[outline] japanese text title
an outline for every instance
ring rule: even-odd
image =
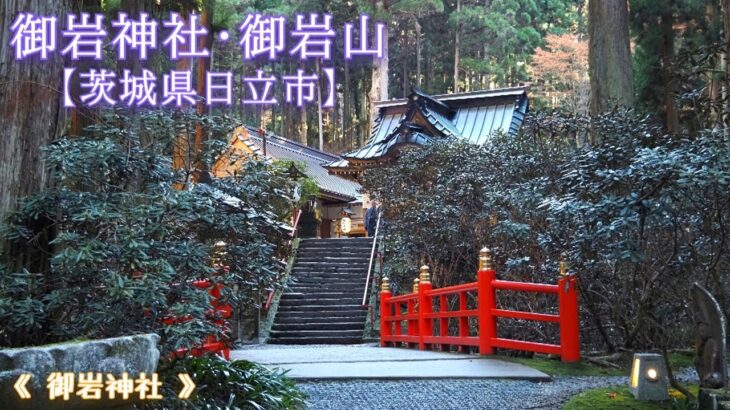
[[[239,26],[239,44],[244,60],[264,59],[275,60],[283,54],[298,56],[298,60],[318,59],[322,66],[320,75],[297,68],[296,73],[281,76],[286,102],[301,106],[316,99],[315,89],[327,89],[326,98],[322,98],[322,108],[334,107],[336,91],[335,70],[332,64],[332,45],[336,34],[332,27],[332,15],[312,13],[307,15],[298,14],[288,39],[286,34],[287,22],[285,17],[249,13]],[[125,68],[120,74],[106,68],[90,68],[82,71],[75,67],[66,67],[63,74],[64,107],[74,107],[79,103],[90,107],[99,104],[137,106],[180,106],[204,101],[208,105],[232,105],[234,75],[230,72],[205,72],[205,95],[199,95],[193,88],[193,74],[191,70],[172,70],[162,75],[162,91],[158,97],[158,76],[150,70],[143,68],[139,74]],[[10,27],[12,33],[10,43],[15,53],[15,59],[38,58],[45,60],[57,52],[74,62],[82,60],[103,60],[106,42],[109,37],[102,14],[91,15],[87,13],[67,15],[65,28],[58,33],[58,18],[25,12],[18,15]],[[209,35],[208,29],[200,23],[200,15],[190,14],[187,20],[174,12],[161,24],[142,12],[135,21],[125,13],[119,13],[111,25],[115,32],[111,44],[117,59],[122,61],[132,58],[133,52],[140,61],[146,61],[154,49],[163,48],[168,50],[170,60],[201,58],[209,58],[211,53],[199,40]],[[383,58],[384,23],[370,23],[368,15],[360,15],[358,27],[351,23],[344,23],[344,59],[360,56]],[[241,102],[245,104],[271,105],[279,103],[271,91],[278,78],[258,68],[255,75],[241,78],[246,90]],[[217,33],[218,41],[225,42],[230,41],[230,34],[224,30]],[[82,94],[74,97],[71,91],[73,81],[77,81]],[[164,27],[165,39],[158,45],[159,27]],[[287,40],[294,45],[287,49]]]

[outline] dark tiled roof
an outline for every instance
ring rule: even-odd
[[[269,133],[267,134],[266,153],[270,158],[292,160],[306,165],[306,169],[299,170],[315,181],[323,194],[347,202],[360,199],[361,195],[358,191],[362,188],[358,183],[328,173],[323,164],[341,160],[339,156],[316,149]],[[258,130],[252,127],[245,126],[249,134],[248,138],[251,144],[256,146],[254,150],[259,155],[263,155],[263,140],[258,135]]]
[[[486,143],[492,134],[499,132],[514,136],[521,125],[528,110],[528,100],[525,86],[465,93],[430,96],[417,89],[406,99],[378,102],[379,115],[374,122],[371,138],[366,145],[359,149],[343,155],[346,160],[366,160],[377,159],[387,155],[390,149],[399,144],[406,143],[422,144],[439,135],[431,135],[423,130],[417,130],[408,124],[415,111],[420,113],[440,136],[462,138],[472,143],[480,145]],[[329,168],[347,167],[350,162],[338,159],[328,164]],[[395,134],[411,132],[422,134],[411,138],[399,137]]]

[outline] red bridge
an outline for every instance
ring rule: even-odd
[[[414,281],[414,293],[392,297],[388,278],[383,278],[381,288],[381,346],[396,346],[417,347],[422,350],[429,349],[439,346],[441,350],[447,350],[453,345],[463,352],[472,346],[478,347],[480,355],[492,355],[495,348],[520,350],[559,355],[564,362],[580,361],[579,320],[577,293],[577,277],[567,274],[563,261],[557,285],[498,280],[492,267],[489,252],[485,247],[480,253],[476,282],[436,289],[431,288],[429,267],[423,266],[420,270],[420,277]],[[503,338],[499,337],[497,318],[508,318],[557,323],[560,328],[560,345]],[[497,307],[496,290],[533,292],[558,295],[558,314],[551,314],[501,309]],[[459,305],[458,310],[448,310],[447,296],[458,295]],[[449,321],[458,318],[458,335],[449,335]],[[468,310],[468,293],[476,293],[477,307]],[[469,323],[469,318],[477,318],[476,335],[471,335]],[[434,310],[434,299],[438,299],[438,310]],[[403,334],[404,322],[407,333]]]

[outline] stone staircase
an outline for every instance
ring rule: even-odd
[[[297,253],[288,290],[282,295],[268,342],[274,344],[348,344],[361,343],[368,310],[362,308],[362,300],[373,238],[332,238],[330,239],[302,239]]]

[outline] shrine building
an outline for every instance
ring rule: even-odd
[[[335,160],[324,165],[331,174],[356,181],[365,168],[396,160],[402,148],[423,146],[442,138],[458,138],[480,145],[484,144],[496,133],[516,135],[528,111],[529,106],[526,87],[517,87],[451,94],[429,95],[414,87],[412,93],[405,99],[376,102],[377,116],[374,121],[369,141],[361,148],[342,155],[341,159]]]
[[[363,203],[360,184],[355,181],[330,174],[322,165],[342,159],[340,157],[270,133],[263,133],[253,127],[242,125],[233,130],[227,147],[214,163],[211,169],[212,175],[218,178],[233,176],[241,169],[242,162],[252,158],[271,160],[288,160],[293,162],[294,169],[289,172],[304,174],[316,183],[319,189],[319,197],[311,199],[303,211],[298,224],[299,237],[315,237],[328,238],[340,234],[333,222],[340,219],[344,210],[350,215],[352,228],[346,236],[365,236]]]

